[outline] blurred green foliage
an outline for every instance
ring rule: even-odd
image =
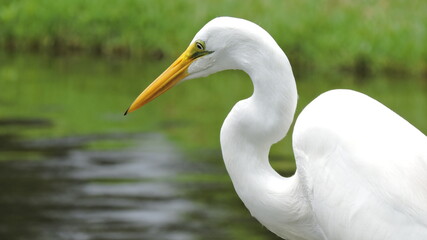
[[[270,32],[288,55],[294,67],[304,69],[349,71],[364,74],[376,72],[395,74],[421,74],[427,71],[427,2],[423,0],[406,1],[402,0],[379,1],[321,0],[282,1],[278,0],[247,1],[213,0],[200,1],[180,0],[168,1],[132,0],[0,0],[0,44],[6,49],[13,51],[48,51],[63,53],[78,51],[104,55],[118,55],[160,58],[179,54],[202,26],[212,18],[225,15],[239,17],[254,21]]]
[[[33,126],[14,125],[0,125],[0,136],[14,136],[19,139],[38,139],[61,138],[69,136],[87,136],[124,133],[158,132],[167,136],[182,149],[193,151],[201,149],[219,149],[219,134],[222,123],[232,107],[237,101],[250,96],[253,90],[249,77],[241,71],[227,71],[215,74],[206,78],[188,81],[177,86],[141,109],[124,117],[123,113],[138,94],[174,60],[157,61],[118,59],[104,59],[88,56],[77,56],[55,57],[22,54],[8,55],[0,55],[0,85],[2,92],[0,96],[0,120],[19,121],[25,120],[46,123]],[[341,74],[322,75],[318,74],[296,74],[299,96],[296,117],[305,106],[320,94],[331,89],[344,88],[357,90],[375,98],[406,119],[424,133],[427,133],[427,85],[423,78],[392,79],[382,76],[363,79]],[[276,168],[288,171],[294,169],[291,136],[292,128],[286,139],[274,145],[271,154],[271,161]],[[94,149],[106,149],[128,145],[129,141],[111,139],[114,141],[98,141],[88,146]]]

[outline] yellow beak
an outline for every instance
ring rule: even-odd
[[[126,111],[124,115],[128,113],[132,112],[146,104],[176,85],[179,81],[188,76],[187,70],[189,66],[196,58],[194,58],[195,54],[194,55],[195,49],[194,45],[190,45],[184,53],[169,67],[156,79],[138,96]]]

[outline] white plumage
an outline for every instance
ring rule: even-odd
[[[211,21],[199,31],[184,54],[134,101],[129,110],[130,112],[150,101],[183,79],[202,77],[222,70],[233,69],[243,70],[250,76],[255,90],[251,97],[237,103],[227,117],[221,130],[221,145],[225,164],[237,193],[253,216],[271,231],[282,238],[312,240],[427,239],[427,137],[405,120],[377,101],[363,94],[350,90],[333,90],[325,93],[314,100],[305,108],[296,121],[292,138],[297,167],[295,175],[286,179],[272,169],[267,158],[270,147],[286,135],[293,120],[297,101],[297,90],[291,67],[286,56],[270,35],[258,25],[245,20],[221,16]]]

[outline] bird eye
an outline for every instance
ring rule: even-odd
[[[196,47],[200,50],[204,50],[205,48],[203,44],[204,43],[202,43],[198,41],[196,43]]]

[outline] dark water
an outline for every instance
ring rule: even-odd
[[[147,62],[140,60],[105,60],[83,57],[55,58],[40,56],[16,56],[0,56],[0,144],[0,239],[14,240],[19,239],[47,240],[54,239],[74,240],[131,239],[278,239],[252,218],[236,195],[223,165],[219,148],[219,130],[222,122],[234,102],[249,95],[251,87],[245,75],[234,72],[216,75],[218,79],[196,80],[189,84],[184,84],[144,108],[126,117],[121,115],[134,98],[169,62]],[[370,79],[359,79],[341,75],[328,76],[323,81],[321,76],[303,76],[299,79],[297,74],[300,98],[299,110],[321,92],[334,88],[352,88],[366,93],[378,99],[413,123],[425,133],[427,129],[427,84],[425,79],[389,79],[385,77]],[[292,174],[294,167],[290,141],[274,146],[271,156],[273,165],[284,175]]]
[[[236,239],[252,233],[262,239],[276,239],[251,219],[235,196],[227,177],[218,164],[198,163],[191,158],[207,157],[220,159],[219,152],[200,152],[191,156],[182,152],[162,134],[154,133],[142,133],[140,134],[123,134],[69,137],[26,141],[8,142],[8,148],[18,152],[17,157],[0,163],[0,188],[2,192],[0,199],[1,208],[0,223],[1,239],[193,239]],[[106,139],[117,141],[131,138],[135,146],[124,149],[104,150],[89,150],[84,148],[87,144]],[[22,152],[33,152],[43,156],[42,160],[33,161],[18,159]],[[247,227],[247,233],[237,232]]]

